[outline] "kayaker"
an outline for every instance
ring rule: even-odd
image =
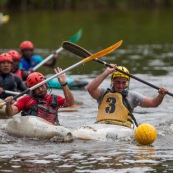
[[[22,81],[25,81],[28,76],[31,72],[24,69],[20,69],[20,61],[21,55],[15,50],[11,50],[7,53],[10,54],[12,56],[14,64],[13,65],[13,71],[12,71],[14,75],[19,77]]]
[[[22,116],[25,116],[32,115],[40,117],[56,125],[59,125],[58,116],[58,109],[61,107],[66,107],[70,106],[74,104],[74,99],[72,94],[69,88],[68,87],[66,80],[66,76],[65,74],[61,74],[58,78],[59,82],[61,83],[64,94],[65,97],[63,97],[47,93],[48,88],[48,84],[44,84],[37,88],[31,91],[30,95],[24,96],[22,98],[18,99],[16,103],[14,105],[13,102],[13,98],[12,96],[5,99],[6,103],[7,102],[5,111],[8,116],[12,116],[20,112]],[[45,80],[45,78],[42,74],[37,72],[32,72],[28,77],[26,81],[28,87],[32,87],[41,82]],[[61,67],[54,70],[57,73],[62,71]]]
[[[10,95],[6,93],[5,94],[5,90],[12,91],[23,91],[27,89],[27,88],[23,83],[20,78],[16,76],[11,72],[13,69],[13,61],[11,55],[10,55],[7,53],[3,53],[1,54],[0,55],[0,99],[4,99]]]
[[[44,60],[41,56],[37,55],[34,54],[34,45],[31,41],[25,40],[27,41],[23,41],[20,45],[21,60],[20,61],[20,68],[23,69],[32,71],[32,68],[36,66],[38,64]],[[57,56],[59,55],[55,54],[54,55],[54,56],[51,61],[45,62],[44,65],[50,67],[54,67],[55,63],[56,65]]]
[[[96,119],[96,123],[110,124],[114,124],[126,126],[132,128],[135,124],[137,127],[137,123],[134,116],[132,114],[135,107],[139,106],[147,108],[151,107],[155,107],[159,106],[162,102],[165,95],[168,90],[165,88],[161,87],[158,92],[157,96],[153,98],[146,97],[139,93],[132,91],[128,90],[129,85],[130,77],[124,74],[117,71],[115,71],[116,67],[115,63],[110,65],[114,68],[106,68],[106,70],[100,75],[88,84],[87,89],[89,93],[98,103],[98,114]],[[102,88],[99,88],[99,87],[106,77],[110,75],[111,73],[111,81],[110,88],[106,89]],[[127,73],[129,73],[128,69],[122,66],[118,66],[119,69]]]

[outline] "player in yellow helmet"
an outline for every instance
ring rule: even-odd
[[[88,84],[87,89],[90,95],[96,100],[97,100],[99,106],[98,113],[96,120],[97,123],[116,124],[125,126],[130,128],[134,127],[134,124],[138,125],[137,124],[134,117],[132,113],[135,107],[139,106],[144,107],[155,107],[159,106],[162,102],[165,95],[168,90],[165,88],[161,87],[158,92],[158,94],[156,97],[152,98],[147,97],[139,93],[132,91],[128,90],[128,89],[130,78],[129,76],[118,71],[116,71],[117,65],[113,64],[110,65],[114,68],[107,67],[105,71],[92,81]],[[101,83],[111,74],[111,83],[110,88],[107,89],[98,87],[102,84]],[[122,66],[118,66],[119,69],[129,74],[129,72],[127,68]]]

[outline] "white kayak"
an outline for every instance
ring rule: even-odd
[[[78,129],[73,131],[72,133],[74,137],[74,138],[86,140],[97,140],[106,141],[110,139],[114,140],[123,138],[128,137],[133,137],[134,135],[134,129],[129,128],[124,126],[117,125],[105,124],[92,124],[94,125],[89,125],[83,126]]]
[[[34,116],[24,116],[16,115],[11,119],[9,119],[5,127],[5,131],[9,134],[14,136],[30,138],[48,139],[57,138],[57,139],[65,142],[69,142],[73,140],[73,138],[72,134],[69,129],[66,128],[62,126],[56,126],[41,118]]]
[[[0,119],[7,118],[5,111],[5,106],[3,106],[0,110]],[[0,98],[0,103],[3,103],[5,101],[1,99]]]

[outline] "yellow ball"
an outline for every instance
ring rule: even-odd
[[[153,125],[147,124],[143,124],[139,125],[137,129],[135,131],[135,138],[138,143],[144,145],[149,145],[153,143],[157,138],[157,132],[155,128],[156,127],[151,126]]]

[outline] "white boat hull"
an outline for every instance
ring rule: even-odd
[[[92,124],[94,125],[90,125],[82,126],[82,127],[78,129],[73,131],[73,136],[78,139],[89,140],[100,140],[105,141],[109,139],[113,139],[114,140],[122,138],[134,136],[134,130],[127,127],[117,125],[103,124]]]
[[[9,119],[5,128],[6,132],[11,135],[21,137],[34,138],[49,139],[53,138],[57,138],[62,141],[67,142],[72,141],[73,139],[72,132],[71,134],[70,130],[62,126],[57,126],[53,125],[47,121],[41,118],[34,116],[24,116],[16,115],[11,119]]]
[[[3,118],[1,119],[6,118],[7,118],[7,116],[5,112],[5,107],[7,106],[3,106],[0,110],[0,119]],[[5,101],[1,99],[0,98],[0,103],[3,103]]]

